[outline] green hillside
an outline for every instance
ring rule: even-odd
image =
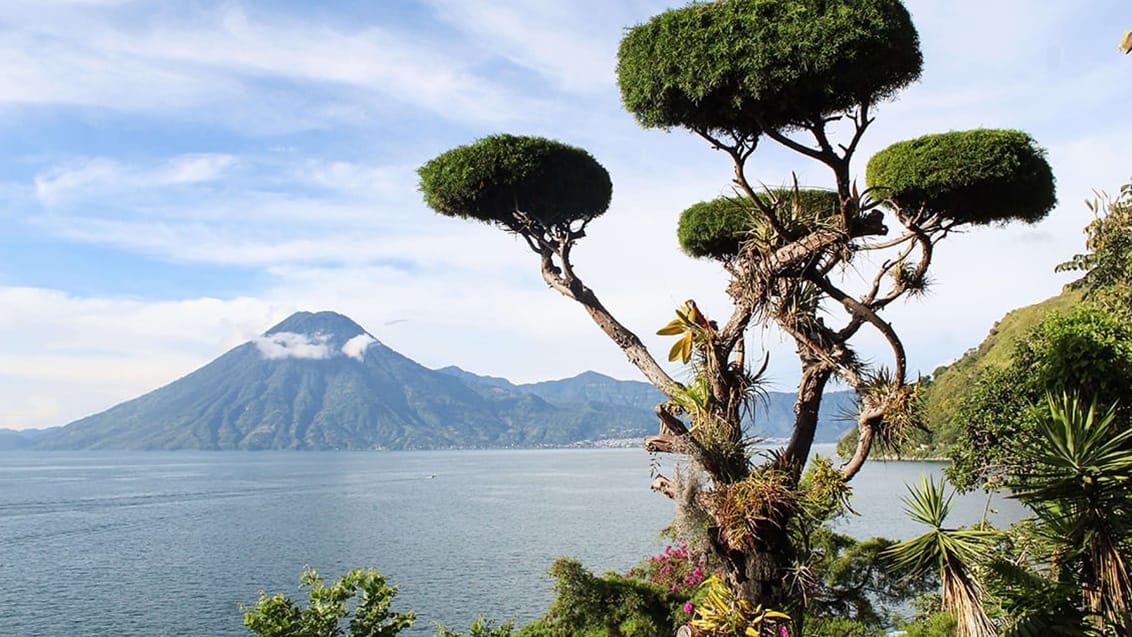
[[[980,370],[991,367],[1005,368],[1009,365],[1016,343],[1032,328],[1053,312],[1066,312],[1082,300],[1081,291],[1067,290],[1061,294],[1038,303],[1010,311],[994,325],[981,343],[966,352],[955,362],[937,368],[921,384],[922,421],[927,431],[917,432],[901,452],[904,457],[944,457],[947,449],[957,441],[958,429],[952,421],[958,402],[955,398],[966,393]],[[852,439],[843,441],[843,445],[855,442],[854,431],[849,434]]]
[[[962,395],[980,370],[991,367],[1005,368],[1009,365],[1015,345],[1027,332],[1051,313],[1067,311],[1082,300],[1080,291],[1067,291],[1036,304],[1012,310],[993,326],[985,339],[976,347],[968,351],[954,363],[940,367],[933,371],[924,396],[924,424],[934,434],[930,440],[933,447],[947,446],[955,441],[955,434],[949,422],[954,414],[957,396]]]

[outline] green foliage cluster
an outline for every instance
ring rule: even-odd
[[[356,569],[348,572],[332,585],[327,586],[316,570],[307,566],[300,578],[300,587],[307,590],[308,602],[305,608],[289,597],[282,594],[268,595],[261,591],[257,602],[252,608],[245,608],[244,625],[252,632],[261,637],[392,637],[412,625],[416,617],[414,612],[400,613],[392,611],[391,604],[397,588],[387,586],[385,578],[375,569]],[[356,598],[356,603],[351,609],[351,602]]]
[[[1049,316],[1017,344],[1012,368],[1027,373],[1026,382],[1035,386],[1043,393],[1077,392],[1087,400],[1095,400],[1107,406],[1126,401],[1132,384],[1132,325],[1102,308],[1083,303],[1067,313],[1056,313]]]
[[[451,149],[423,165],[418,171],[421,191],[428,206],[441,214],[492,223],[516,231],[524,229],[526,221],[515,213],[521,213],[545,228],[567,225],[575,221],[587,221],[605,212],[611,200],[612,186],[608,172],[585,150],[544,138],[501,134],[486,137],[470,144]]]
[[[556,580],[554,587],[556,597],[544,618],[523,628],[518,637],[650,637],[673,634],[689,617],[680,609],[689,597],[684,594],[673,593],[653,584],[634,578],[627,578],[612,572],[597,576],[585,569],[580,562],[562,557],[551,566],[550,573]]]
[[[958,622],[954,614],[942,612],[933,612],[916,621],[902,627],[905,633],[905,637],[955,637],[958,633]]]
[[[512,637],[514,626],[513,622],[507,622],[500,624],[481,615],[470,625],[469,630],[466,634],[458,631],[453,630],[443,625],[438,625],[437,632],[433,637]]]
[[[867,183],[880,196],[895,202],[909,215],[921,209],[957,222],[977,225],[1016,220],[1033,223],[1043,219],[1056,203],[1053,174],[1044,153],[1027,133],[1014,130],[979,129],[928,135],[891,145],[872,157],[867,166]]]
[[[740,197],[722,197],[692,205],[681,214],[677,230],[678,241],[683,251],[694,258],[708,258],[725,262],[737,256],[744,242],[752,240],[767,242],[769,247],[785,242],[785,238],[774,236],[761,216],[757,214],[751,201]],[[835,191],[815,189],[771,189],[761,196],[764,203],[783,212],[780,216],[787,230],[800,235],[813,228],[824,219],[836,214],[839,209],[839,198]]]
[[[958,397],[952,428],[956,437],[955,444],[947,450],[947,456],[951,463],[945,470],[950,481],[959,488],[969,490],[995,483],[1001,476],[1004,465],[1017,457],[1014,453],[1018,447],[1027,444],[1027,436],[1034,431],[1037,415],[1029,388],[1023,388],[1012,370],[989,368],[978,375],[964,394]]]
[[[918,35],[904,6],[897,0],[722,0],[669,10],[629,30],[619,48],[617,72],[624,106],[646,127],[682,127],[703,131],[734,131],[744,135],[788,128],[886,98],[919,77],[922,64]]]
[[[386,585],[386,580],[375,568],[350,570],[331,585],[327,585],[315,569],[307,566],[300,578],[300,588],[308,592],[306,606],[281,593],[269,596],[261,590],[257,604],[249,608],[244,606],[244,626],[260,637],[394,637],[415,623],[416,612],[398,613],[391,610],[391,603],[398,589]],[[467,634],[439,625],[434,637],[512,637],[513,622],[499,624],[481,615],[471,625]]]
[[[860,541],[833,531],[825,519],[809,529],[791,579],[805,603],[790,611],[794,634],[871,636],[879,634],[894,621],[889,611],[934,587],[936,580],[930,575],[907,578],[883,555],[895,542],[880,537]],[[663,559],[646,559],[626,577],[611,573],[595,577],[575,561],[564,558],[554,563],[550,572],[556,579],[556,598],[545,617],[517,632],[519,637],[667,635],[692,617],[687,610],[700,607],[706,591],[700,579],[696,587],[657,585],[652,581],[667,581],[657,571],[674,563],[667,550]],[[840,500],[840,496],[829,496],[822,507],[827,511],[844,510],[827,502]],[[690,564],[678,572],[686,575],[700,567]],[[685,581],[682,576],[673,581]]]
[[[1016,447],[1016,461],[1004,467],[1004,486],[1033,513],[1033,517],[1013,526],[1007,533],[942,528],[947,502],[933,481],[916,488],[909,512],[918,520],[936,528],[932,533],[896,546],[891,551],[898,567],[912,572],[937,564],[942,574],[941,608],[958,618],[959,635],[995,635],[986,621],[989,614],[997,617],[1005,635],[1128,635],[1132,629],[1132,584],[1127,565],[1132,562],[1132,493],[1127,488],[1132,482],[1132,428],[1117,420],[1115,409],[1099,409],[1096,403],[1071,394],[1047,395],[1040,405],[1031,405],[1037,425],[1024,446]],[[948,582],[959,582],[970,591],[967,602],[956,606]],[[972,619],[982,618],[983,628],[970,630]],[[942,541],[923,541],[933,536]]]
[[[1034,513],[1048,543],[1048,553],[1037,556],[1039,563],[1055,563],[1058,570],[1054,580],[1077,583],[1088,611],[1123,627],[1123,635],[1132,630],[1132,584],[1126,566],[1132,559],[1132,496],[1128,488],[1132,481],[1132,428],[1117,420],[1115,408],[1101,409],[1096,403],[1063,394],[1058,397],[1046,397],[1048,411],[1040,421],[1037,437],[1043,444],[1029,445],[1022,449],[1020,467],[1009,476],[1007,483],[1014,497],[1026,504]]]
[[[1076,255],[1069,261],[1058,266],[1057,271],[1075,270],[1086,272],[1081,279],[1070,285],[1074,288],[1084,290],[1089,298],[1111,311],[1132,321],[1132,181],[1121,186],[1119,195],[1112,197],[1102,193],[1099,198],[1086,203],[1095,218],[1085,229],[1087,253]]]
[[[788,531],[797,550],[787,580],[795,604],[785,609],[792,619],[792,634],[835,635],[876,635],[892,622],[890,610],[934,586],[933,574],[910,577],[895,568],[883,553],[895,543],[882,537],[858,540],[833,531],[832,523],[853,510],[849,506],[851,490],[831,459],[818,455],[811,460],[801,481],[796,500],[799,513],[789,522]]]
[[[811,576],[806,594],[805,621],[806,633],[817,635],[875,635],[892,622],[889,610],[931,589],[936,583],[933,573],[910,576],[894,567],[884,554],[896,543],[892,540],[877,537],[859,540],[834,532],[825,525],[820,532],[813,534],[807,547],[807,564],[805,573]]]
[[[1076,391],[1086,400],[1094,400],[1105,405],[1121,404],[1117,417],[1120,422],[1128,423],[1132,414],[1132,401],[1126,400],[1132,384],[1132,325],[1096,306],[1085,302],[1066,313],[1053,313],[1027,333],[1015,346],[1012,361],[1006,368],[986,368],[980,372],[966,393],[958,397],[954,420],[960,435],[948,455],[954,464],[948,469],[948,478],[959,488],[975,488],[1008,465],[1015,463],[1034,437],[1044,395],[1050,392]]]

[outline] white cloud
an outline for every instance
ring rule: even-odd
[[[224,154],[195,154],[177,157],[172,160],[163,168],[151,175],[159,184],[192,184],[216,180],[223,176],[225,172],[236,164],[236,160],[233,156]]]
[[[156,162],[152,165],[127,164],[105,157],[75,159],[50,167],[34,178],[36,196],[44,206],[53,207],[69,204],[81,206],[94,201],[113,199],[121,201],[118,196],[125,194],[131,199],[139,192],[159,190],[164,188],[216,182],[238,163],[235,157],[225,154],[187,154],[173,157]]]
[[[254,344],[265,359],[273,360],[293,358],[317,360],[330,358],[332,354],[328,342],[328,335],[309,335],[286,332],[279,332],[252,339]]]
[[[368,334],[359,334],[346,341],[338,351],[333,351],[330,342],[330,336],[325,334],[310,335],[287,332],[280,332],[254,338],[252,342],[266,360],[293,359],[321,360],[343,355],[361,361],[368,347],[378,341]]]
[[[295,306],[247,297],[223,300],[208,297],[166,301],[125,298],[80,296],[50,289],[0,286],[0,352],[0,421],[3,427],[25,428],[61,425],[102,410],[171,382],[260,333],[294,311]]]
[[[450,25],[470,33],[472,38],[486,50],[503,57],[512,63],[538,72],[548,84],[570,91],[590,92],[613,89],[615,83],[614,70],[618,38],[627,14],[616,2],[575,2],[571,3],[521,2],[504,3],[475,0],[431,0],[441,18]]]
[[[359,334],[346,342],[341,348],[341,352],[347,356],[355,359],[359,361],[363,361],[365,352],[371,345],[377,342],[370,334]]]

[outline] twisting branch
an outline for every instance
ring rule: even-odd
[[[906,357],[904,347],[900,339],[889,323],[880,318],[874,310],[853,298],[835,286],[825,277],[811,277],[810,280],[832,298],[840,303],[852,314],[860,316],[879,331],[885,338],[893,352],[894,358],[894,370],[896,382],[900,385],[904,384],[906,376]]]
[[[878,310],[878,306],[873,305],[882,283],[885,276],[889,274],[893,268],[905,262],[917,245],[916,243],[909,243],[895,258],[886,260],[881,266],[871,283],[868,291],[861,298],[862,303]],[[897,284],[895,287],[900,289],[900,293],[904,292],[905,286]]]
[[[855,128],[853,136],[848,146],[844,145],[839,145],[844,154],[843,156],[847,159],[853,155],[859,142],[865,131],[874,119],[868,116],[870,105],[868,100],[860,103],[856,112],[852,113]]]
[[[523,234],[529,245],[537,246],[544,280],[551,288],[581,304],[597,325],[620,347],[627,357],[645,376],[651,383],[669,396],[683,385],[669,376],[651,355],[636,334],[622,324],[607,310],[594,293],[574,272],[568,257],[574,239],[568,236],[558,240],[543,234]],[[555,264],[556,255],[561,266]]]
[[[699,136],[712,144],[714,149],[726,152],[733,162],[734,177],[733,182],[740,192],[744,194],[767,220],[773,230],[781,236],[787,238],[786,231],[773,208],[765,203],[756,194],[746,178],[744,168],[747,160],[757,147],[758,137],[744,137],[738,134],[734,134],[735,142],[731,144],[726,144],[706,130],[697,128],[692,130]]]
[[[903,243],[914,240],[916,237],[916,232],[908,232],[889,240],[881,242],[860,243],[855,247],[862,251],[873,251],[887,249],[895,247]]]
[[[731,318],[720,333],[720,343],[729,349],[746,329],[750,322],[757,304],[767,291],[757,282],[775,280],[789,271],[799,268],[805,261],[845,240],[845,233],[833,228],[820,228],[775,250],[772,254],[763,256],[755,253],[752,246],[745,247],[741,258],[744,265],[741,278],[737,283],[743,287],[740,296],[732,295],[738,300]]]

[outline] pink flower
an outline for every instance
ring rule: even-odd
[[[779,632],[779,636],[782,637],[787,637],[789,636],[789,632],[786,626],[780,626]]]
[[[694,609],[694,605],[691,601],[687,601],[683,607],[683,611],[688,614],[692,613]]]

